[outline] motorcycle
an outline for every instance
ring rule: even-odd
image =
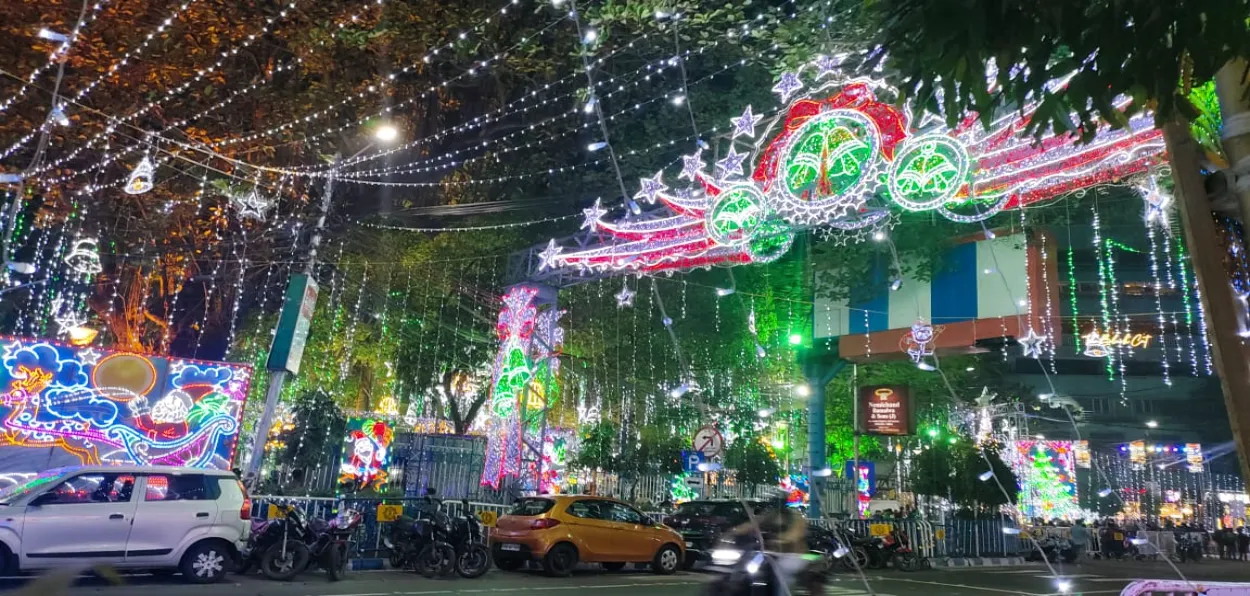
[[[451,534],[446,516],[422,516],[416,518],[401,514],[392,525],[390,535],[382,540],[387,551],[389,565],[395,569],[411,569],[428,578],[448,576],[456,567],[457,554],[454,546],[441,538]]]
[[[711,554],[711,562],[707,570],[721,575],[709,584],[704,593],[709,596],[772,596],[785,593],[815,596],[824,594],[826,564],[822,555],[812,553],[801,555],[771,553],[759,549],[759,542],[754,536],[723,537]],[[797,590],[781,589],[793,585]]]
[[[848,540],[837,532],[829,530],[816,526],[809,526],[806,539],[809,551],[824,556],[827,570],[838,568],[846,570],[852,570],[866,566],[868,562],[868,552],[862,548],[856,548],[848,547]]]
[[[467,499],[462,504],[462,513],[451,521],[449,534],[442,540],[452,545],[455,551],[455,570],[462,578],[476,578],[485,574],[491,566],[491,558],[490,551],[485,543],[483,526],[478,518],[470,512]]]
[[[351,537],[363,519],[359,512],[348,509],[329,522],[319,519],[307,520],[299,509],[293,506],[279,506],[280,516],[257,526],[244,550],[238,569],[242,574],[257,566],[268,579],[287,582],[315,563],[326,570],[331,581],[337,581],[345,576],[349,560],[349,546]]]

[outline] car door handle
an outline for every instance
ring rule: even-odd
[[[109,519],[112,520],[121,520],[125,518],[124,514],[116,513],[109,515]]]
[[[205,518],[209,517],[210,514],[207,512],[200,512],[196,513],[196,518]]]

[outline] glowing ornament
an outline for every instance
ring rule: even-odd
[[[645,200],[649,203],[654,203],[657,195],[668,188],[662,181],[663,172],[659,171],[653,177],[640,179],[640,190],[632,197],[636,199],[641,198]]]
[[[1026,337],[1017,340],[1022,349],[1022,354],[1026,357],[1035,358],[1040,358],[1047,336],[1036,334],[1032,328],[1029,328]]]
[[[54,320],[58,327],[58,335],[67,335],[73,330],[82,326],[86,323],[86,317],[72,308],[68,311],[62,312],[65,305],[65,299],[58,297],[52,300],[51,309],[53,314]]]
[[[152,408],[150,415],[154,422],[166,424],[183,423],[187,421],[187,417],[193,404],[191,396],[181,390],[175,390],[158,400]]]
[[[771,90],[781,96],[781,103],[788,103],[791,96],[803,88],[803,84],[796,73],[792,72],[787,72],[782,74],[778,82]]]
[[[767,199],[753,183],[743,183],[726,188],[716,197],[712,208],[705,213],[705,227],[711,239],[721,245],[732,246],[750,241],[758,228],[763,222],[767,214]]]
[[[782,220],[774,217],[766,220],[757,228],[753,238],[747,245],[747,252],[753,262],[763,264],[772,262],[778,259],[788,251],[794,240],[794,234],[790,226]]]
[[[64,261],[74,272],[83,275],[92,275],[100,273],[102,269],[101,261],[98,252],[98,241],[92,237],[75,240]]]
[[[915,211],[933,209],[951,200],[959,190],[968,183],[970,162],[966,149],[957,141],[945,135],[934,134],[910,138],[902,144],[895,156],[888,180],[890,199],[907,209]]]
[[[730,139],[735,139],[739,136],[746,136],[754,138],[755,134],[755,128],[764,115],[756,115],[752,113],[752,109],[749,104],[745,109],[741,116],[731,119],[734,126],[734,130]]]
[[[415,403],[410,403],[407,408],[403,417],[404,423],[410,427],[414,427],[419,420],[417,409]]]
[[[272,202],[260,195],[257,189],[254,186],[248,193],[236,193],[230,195],[230,200],[240,218],[259,220],[264,220],[267,212],[272,207]]]
[[[555,268],[558,264],[557,261],[563,248],[556,245],[555,240],[552,239],[544,250],[537,255],[540,257],[539,271],[551,268]]]
[[[1148,176],[1143,184],[1136,185],[1146,206],[1145,222],[1149,225],[1156,225],[1170,231],[1169,208],[1172,202],[1172,197],[1158,185],[1157,179],[1153,176]]]
[[[1103,340],[1103,336],[1095,330],[1082,337],[1085,343],[1084,355],[1091,357],[1101,358],[1109,356],[1110,352]]]
[[[149,158],[146,155],[131,172],[123,189],[128,194],[134,195],[143,194],[151,190],[154,186],[154,166]]]
[[[393,396],[385,396],[379,403],[376,410],[378,413],[389,416],[394,416],[398,415],[398,404],[396,400]]]
[[[731,146],[723,159],[716,161],[716,172],[718,180],[728,180],[734,178],[739,178],[743,176],[743,164],[749,154],[745,153],[738,153],[735,148]]]
[[[908,344],[906,351],[915,363],[920,363],[925,357],[933,355],[933,343],[936,334],[934,328],[930,325],[923,321],[918,320],[912,326],[910,332],[905,339]]]
[[[687,155],[682,157],[683,167],[681,172],[678,177],[680,179],[687,179],[694,182],[698,176],[706,165],[704,161],[701,159],[702,149],[698,149],[693,155]]]
[[[815,79],[818,81],[828,76],[836,76],[839,72],[840,61],[833,57],[822,55],[811,63],[817,68],[817,73]]]
[[[583,209],[584,219],[581,225],[581,229],[588,229],[593,232],[597,230],[601,219],[608,211],[601,206],[601,201],[597,199],[591,208]]]
[[[634,303],[634,299],[636,295],[635,291],[629,289],[628,286],[623,286],[620,292],[614,295],[617,301],[617,307],[620,308],[633,307]]]

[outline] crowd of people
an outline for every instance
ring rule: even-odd
[[[1133,539],[1139,537],[1141,532],[1159,532],[1159,537],[1168,533],[1178,541],[1184,535],[1200,535],[1206,554],[1229,560],[1250,561],[1250,527],[1224,528],[1211,531],[1203,524],[1176,523],[1168,522],[1162,526],[1152,523],[1140,524],[1134,521],[1122,524],[1110,518],[1095,521],[1087,525],[1083,519],[1072,522],[1035,520],[1034,527],[1049,527],[1070,528],[1070,538],[1074,547],[1084,552],[1088,550],[1104,558],[1113,558],[1140,552],[1133,543]]]

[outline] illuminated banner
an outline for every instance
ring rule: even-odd
[[[0,473],[35,472],[61,466],[113,464],[164,465],[230,469],[240,428],[239,422],[251,379],[251,367],[246,365],[151,356],[93,348],[78,348],[39,339],[0,337],[0,413],[5,431],[0,437]]]
[[[1146,461],[1146,447],[1144,441],[1137,441],[1129,442],[1129,453],[1130,461],[1136,468],[1144,465]]]
[[[1079,440],[1073,442],[1073,449],[1075,457],[1075,462],[1077,467],[1086,469],[1091,468],[1091,457],[1088,440]]]
[[[861,388],[859,393],[861,431],[870,435],[879,435],[900,436],[914,434],[914,422],[909,391],[906,386],[872,386]]]
[[[1108,357],[1112,348],[1148,348],[1153,338],[1152,334],[1119,332],[1111,333],[1100,333],[1095,329],[1082,337],[1085,346],[1084,355],[1092,357]]]
[[[1204,459],[1200,443],[1190,443],[1184,445],[1184,452],[1186,456],[1188,471],[1192,473],[1202,473],[1204,470]]]
[[[345,444],[339,479],[340,484],[351,484],[356,491],[368,488],[381,492],[389,481],[389,470],[391,458],[391,448],[394,441],[394,429],[389,423],[381,419],[361,418],[348,418]]]

